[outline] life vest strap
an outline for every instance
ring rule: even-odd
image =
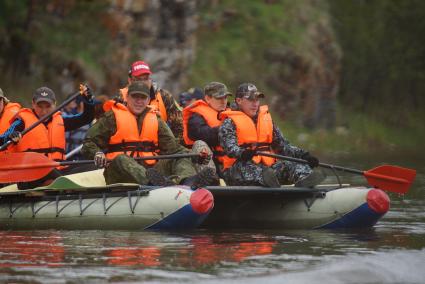
[[[146,141],[142,141],[144,142],[125,142],[114,144],[109,145],[108,148],[107,153],[120,152],[154,152],[159,150],[158,146],[156,145],[152,142]]]

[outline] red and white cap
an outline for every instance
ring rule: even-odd
[[[143,61],[136,61],[131,65],[130,74],[132,76],[139,76],[143,74],[152,74],[152,73],[148,64]]]

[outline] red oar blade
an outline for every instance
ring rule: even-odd
[[[416,175],[416,171],[411,169],[396,166],[388,165],[383,165],[367,171],[363,172],[369,184],[377,188],[394,192],[402,194],[407,193],[409,189],[414,180]]]
[[[30,152],[23,152],[21,153],[12,153],[0,154],[0,183],[12,183],[19,182],[32,181],[41,178],[49,173],[55,167],[59,166],[59,163],[50,160],[42,154]]]

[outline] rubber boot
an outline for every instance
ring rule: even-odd
[[[150,168],[146,170],[146,175],[151,185],[160,186],[168,186],[175,185],[175,183],[159,172],[157,169],[153,168]]]
[[[216,173],[212,168],[205,168],[202,170],[197,174],[187,178],[183,180],[181,184],[189,186],[193,189],[194,189],[210,185],[219,185],[219,178]]]
[[[308,175],[302,178],[295,183],[295,187],[313,187],[315,186],[324,180],[326,177],[325,173],[322,171],[317,169],[315,170],[314,170]]]
[[[278,179],[275,174],[274,170],[271,168],[263,168],[262,175],[264,184],[266,187],[275,188],[279,188],[280,186],[279,180]]]

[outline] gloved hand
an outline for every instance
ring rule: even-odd
[[[244,161],[248,161],[250,160],[256,155],[257,151],[253,149],[247,149],[243,151],[240,157],[240,160]]]
[[[89,86],[84,84],[80,84],[80,92],[82,96],[83,96],[88,100],[86,101],[91,101],[93,99],[94,95],[92,90]]]
[[[317,167],[319,164],[319,160],[315,157],[309,154],[311,153],[307,152],[305,153],[301,156],[301,160],[302,159],[307,161],[309,166],[312,168]]]
[[[17,144],[20,140],[22,137],[22,136],[21,132],[17,131],[15,131],[11,133],[8,137],[14,144]]]
[[[205,165],[209,163],[212,157],[212,155],[207,152],[209,151],[202,149],[204,150],[201,150],[198,156],[192,158],[192,162],[195,163]]]
[[[107,162],[107,160],[105,154],[102,152],[97,152],[94,157],[94,162],[96,167],[97,166],[99,168],[104,168],[106,166]]]

